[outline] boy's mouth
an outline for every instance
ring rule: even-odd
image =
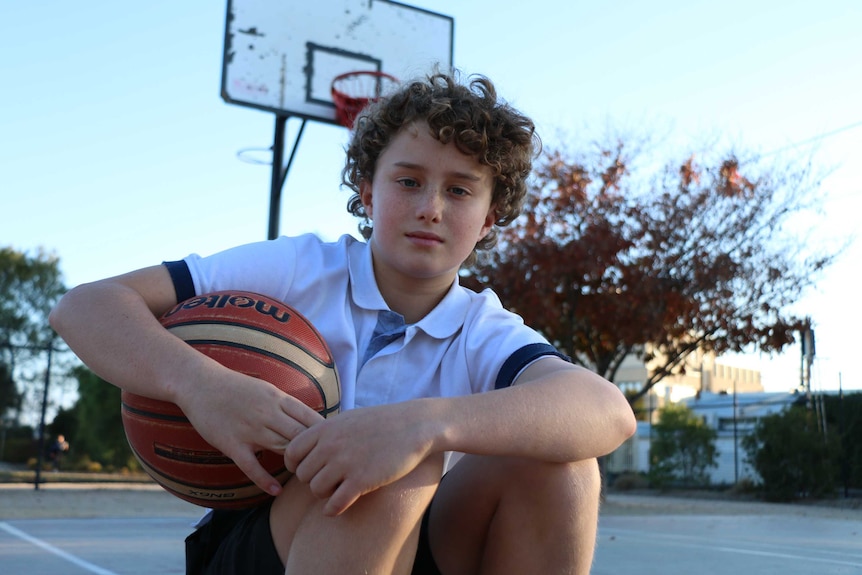
[[[410,232],[405,235],[410,239],[424,244],[434,244],[443,243],[443,239],[439,236],[435,234],[428,232]]]

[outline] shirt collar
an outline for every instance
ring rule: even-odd
[[[366,310],[377,311],[390,310],[380,292],[374,275],[370,244],[357,241],[350,248],[348,262],[351,296],[355,305]],[[444,339],[453,335],[463,326],[470,304],[470,296],[455,280],[443,300],[427,315],[414,325],[432,337]]]
[[[355,241],[350,247],[348,258],[348,268],[350,276],[350,287],[352,299],[355,305],[366,310],[379,311],[389,309],[378,288],[374,275],[370,244],[366,242]]]
[[[445,339],[455,334],[464,324],[470,304],[470,298],[464,288],[460,286],[456,278],[443,300],[428,314],[416,324],[417,328],[421,329],[430,336],[440,339]]]

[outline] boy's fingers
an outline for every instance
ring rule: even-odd
[[[246,475],[253,483],[270,495],[275,496],[281,492],[282,488],[281,484],[261,466],[258,460],[252,452],[243,456],[234,458],[234,462]]]
[[[340,484],[333,494],[327,501],[323,511],[324,515],[333,517],[339,515],[348,509],[362,494],[349,486],[349,482],[345,481]]]
[[[323,416],[318,413],[295,398],[286,395],[279,403],[281,410],[292,419],[303,425],[302,429],[297,430],[287,430],[288,432],[295,431],[289,439],[291,439],[304,429],[324,420]]]
[[[312,433],[308,435],[298,435],[291,439],[289,443],[284,450],[284,459],[286,467],[290,472],[295,474],[309,453],[315,445],[316,439]]]

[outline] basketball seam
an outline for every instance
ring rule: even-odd
[[[203,325],[212,326],[229,326],[265,334],[282,341],[304,352],[310,358],[321,365],[327,368],[333,368],[335,363],[322,359],[304,345],[277,332],[262,327],[225,319],[219,319],[215,320],[191,320],[183,321],[171,324],[165,327],[171,332],[177,328],[191,327]]]
[[[178,323],[166,328],[190,345],[204,345],[219,346],[229,349],[239,349],[260,354],[292,367],[304,375],[313,383],[324,403],[324,408],[321,414],[325,416],[333,412],[333,406],[329,406],[328,402],[333,399],[317,379],[321,377],[332,377],[334,385],[339,389],[337,402],[340,409],[340,384],[334,365],[322,361],[302,345],[262,328],[237,322],[221,321],[196,321]],[[267,343],[265,337],[271,337],[301,353],[297,357],[308,361],[305,366],[291,359]],[[209,328],[226,326],[248,334],[250,341],[254,338],[265,338],[251,343],[240,343],[236,334],[225,334],[219,329],[213,330]],[[198,331],[209,332],[199,335],[193,332],[196,328],[204,328]],[[323,368],[321,373],[315,373],[318,368]]]
[[[326,398],[326,393],[314,376],[306,368],[295,362],[277,353],[273,352],[250,345],[222,340],[190,339],[185,341],[191,345],[208,345],[233,349],[239,349],[256,353],[274,359],[295,369],[308,378],[311,383],[317,388],[321,398]]]
[[[132,452],[150,476],[161,478],[159,485],[183,499],[204,506],[215,503],[234,503],[253,502],[260,499],[265,499],[270,497],[251,481],[236,484],[215,486],[196,485],[179,479],[173,476],[158,470],[144,459],[139,452],[132,447]],[[245,491],[250,493],[246,495],[241,495],[237,498],[222,498],[214,497],[210,499],[195,496],[182,490],[187,488],[189,490],[196,490],[201,493],[205,492],[212,493],[222,492],[228,494],[233,491]],[[287,472],[287,468],[283,467],[272,472],[273,477],[277,477]]]
[[[183,416],[169,415],[134,407],[125,402],[121,402],[122,409],[131,414],[137,415],[159,420],[181,423],[189,423],[188,417]]]

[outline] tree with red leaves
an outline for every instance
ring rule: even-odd
[[[612,146],[597,146],[592,153],[576,155],[559,150],[546,150],[538,161],[532,188],[521,216],[500,233],[497,249],[480,255],[476,263],[463,271],[463,283],[474,288],[492,287],[506,305],[573,359],[612,380],[625,357],[632,353],[646,361],[657,360],[657,365],[631,400],[632,404],[664,377],[684,370],[686,356],[697,350],[720,353],[750,351],[777,352],[794,341],[806,321],[787,312],[839,253],[822,249],[803,235],[801,217],[817,206],[817,182],[810,163],[778,165],[754,157],[741,162],[732,152],[699,165],[694,156],[669,164],[646,178],[622,142]]]

